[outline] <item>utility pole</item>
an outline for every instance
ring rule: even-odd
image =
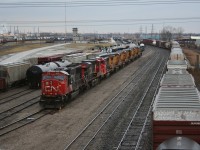
[[[151,39],[153,37],[154,29],[154,27],[152,23],[151,34]]]
[[[65,44],[66,42],[67,36],[66,33],[67,35],[66,31],[67,33],[66,26],[66,0],[65,2]]]
[[[147,38],[147,25],[145,28],[145,38]]]

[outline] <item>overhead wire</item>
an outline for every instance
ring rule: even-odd
[[[175,4],[182,4],[186,3],[191,4],[196,3],[200,3],[200,1],[198,0],[164,0],[166,1],[156,0],[149,1],[143,0],[122,0],[106,0],[102,1],[72,1],[67,3],[67,6],[74,7],[82,7],[101,6],[113,6],[134,5],[156,5],[160,4],[164,5]],[[27,7],[39,7],[37,8],[46,7],[65,7],[65,2],[63,1],[59,1],[55,2],[17,2],[7,3],[9,2],[0,3],[0,8],[10,8]]]
[[[89,23],[102,23],[109,22],[113,23],[122,22],[139,22],[143,21],[148,22],[159,21],[182,20],[200,20],[200,17],[178,17],[174,18],[152,18],[136,19],[117,19],[101,20],[94,20],[96,19],[90,20],[70,20],[66,21],[67,24],[68,23],[80,23],[84,24]],[[63,20],[47,21],[38,20],[32,21],[11,21],[7,20],[6,22],[10,24],[31,24],[35,23],[40,24],[46,24],[46,23],[50,24],[53,23],[51,24],[58,23],[64,23],[65,21]],[[2,22],[1,19],[0,22]]]
[[[124,6],[141,5],[145,6],[152,5],[161,5],[182,4],[189,4],[200,3],[200,1],[198,0],[167,0],[163,1],[159,0],[108,0],[96,1],[84,0],[82,1],[79,0],[75,1],[70,1],[66,3],[66,1],[45,2],[45,1],[36,2],[34,1],[30,2],[23,1],[25,2],[0,2],[0,8],[18,8],[20,7],[27,8],[31,7],[36,8],[55,7],[82,7],[105,6]],[[200,19],[200,17],[185,17],[181,18],[160,18],[138,19],[122,19],[100,20],[71,20],[66,21],[67,25],[69,26],[73,25],[80,26],[100,26],[119,25],[124,25],[145,24],[163,24],[159,22],[165,21],[165,23],[173,23],[172,21],[192,22],[197,21],[197,23]],[[41,27],[41,24],[55,24],[50,27],[57,26],[65,26],[63,21],[58,20],[52,21],[44,21],[36,20],[34,21],[6,21],[9,25],[16,24],[23,25],[23,24],[27,25],[32,24],[39,24]],[[59,25],[55,25],[56,24],[60,24]]]

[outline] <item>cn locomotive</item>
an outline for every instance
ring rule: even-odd
[[[69,65],[66,67],[61,67],[56,69],[56,70],[45,72],[42,75],[41,90],[42,92],[40,100],[40,105],[45,108],[53,107],[54,108],[61,108],[65,105],[67,101],[80,92],[85,90],[99,83],[100,81],[124,66],[130,62],[140,57],[142,53],[138,46],[132,46],[129,48],[118,51],[111,53],[100,54],[100,55],[94,58],[84,60],[80,63],[76,63]]]

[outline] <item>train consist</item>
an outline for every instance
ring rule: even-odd
[[[146,45],[149,45],[158,47],[166,49],[169,49],[170,50],[173,44],[174,46],[176,42],[176,41],[169,42],[165,41],[158,40],[148,39],[144,39],[139,43],[142,43]]]
[[[65,67],[61,67],[54,70],[55,71],[44,72],[42,76],[41,90],[42,92],[40,100],[41,107],[49,108],[50,107],[59,108],[63,107],[66,103],[68,99],[69,99],[80,92],[90,87],[94,86],[98,83],[104,78],[105,78],[116,71],[120,68],[132,61],[140,57],[142,54],[141,50],[135,45],[131,45],[129,48],[110,53],[97,53],[95,56],[93,53],[93,58],[90,58],[83,60],[79,63],[74,63]]]
[[[187,68],[187,62],[180,46],[177,42],[172,42],[171,47],[171,51],[170,58],[167,64],[167,71],[164,75],[161,81],[159,90],[155,99],[152,112],[153,124],[153,150],[172,149],[188,149],[199,150],[200,148],[200,97],[199,92],[195,85],[192,75],[188,73]]]

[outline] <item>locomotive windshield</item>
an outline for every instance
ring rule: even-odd
[[[60,75],[56,76],[53,76],[53,78],[59,80],[63,81],[65,78],[64,76]]]
[[[48,75],[43,75],[42,79],[44,80],[49,79],[53,78],[52,77]]]
[[[44,80],[53,79],[59,80],[62,81],[65,79],[65,76],[61,75],[52,75],[54,76],[47,75],[43,75],[42,79]]]

